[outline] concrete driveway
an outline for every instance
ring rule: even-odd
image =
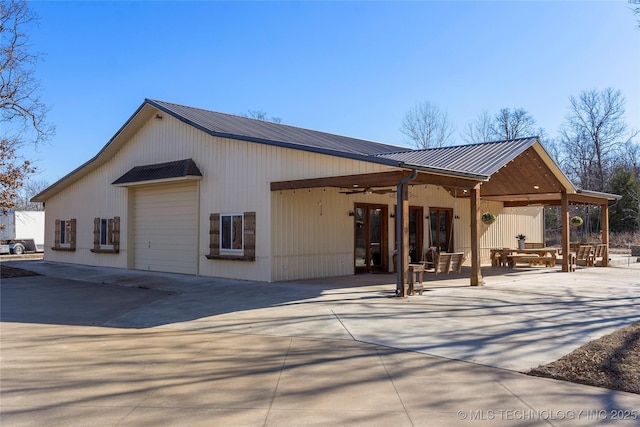
[[[409,425],[639,425],[640,399],[638,395],[526,376],[518,372],[555,360],[587,342],[640,319],[640,266],[582,269],[569,275],[542,269],[486,277],[487,285],[481,288],[467,287],[468,279],[455,278],[432,284],[422,297],[394,298],[394,275],[269,284],[27,261],[8,263],[46,275],[1,281],[1,418],[5,425]],[[620,409],[624,420],[614,420]]]

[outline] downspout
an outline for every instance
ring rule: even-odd
[[[396,289],[396,296],[403,295],[404,282],[403,284],[404,271],[402,270],[405,253],[404,255],[403,235],[403,216],[404,212],[403,207],[403,186],[417,177],[418,171],[414,168],[411,175],[408,177],[404,178],[398,182],[397,186],[396,219],[396,251],[397,255],[396,262],[396,272],[397,276]]]

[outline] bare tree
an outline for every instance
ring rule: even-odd
[[[535,119],[525,110],[521,108],[517,108],[511,109],[507,108],[503,108],[495,117],[491,125],[491,132],[494,138],[504,140],[510,140],[522,137],[532,136],[535,132]]]
[[[631,6],[632,4],[631,9],[635,15],[639,17],[638,22],[637,28],[640,29],[640,0],[630,0],[628,1]]]
[[[462,137],[466,142],[470,144],[487,142],[493,140],[492,123],[492,118],[485,109],[483,112],[479,114],[475,121],[469,123]]]
[[[279,117],[273,116],[269,118],[267,113],[265,111],[261,110],[249,110],[247,111],[249,112],[240,114],[243,117],[245,117],[259,120],[264,121],[268,121],[276,123],[282,123],[282,119]]]
[[[24,183],[18,193],[14,209],[17,210],[21,210],[40,211],[45,209],[43,203],[37,202],[32,202],[31,198],[38,194],[47,188],[49,184],[46,180],[40,179],[27,179]]]
[[[578,181],[582,188],[599,191],[604,191],[611,174],[616,159],[621,153],[632,141],[637,132],[630,132],[624,119],[625,107],[625,100],[620,91],[612,88],[608,88],[601,91],[591,90],[583,91],[578,97],[570,96],[570,103],[569,112],[560,131],[560,140],[566,154],[566,163],[570,171]]]
[[[34,71],[40,55],[31,53],[26,30],[29,26],[37,22],[37,18],[24,0],[13,0],[0,2],[0,117],[2,121],[2,128],[0,138],[0,182],[2,193],[0,204],[0,212],[4,213],[14,205],[18,190],[22,185],[24,178],[35,170],[29,161],[21,157],[17,151],[23,144],[30,143],[36,144],[50,137],[54,131],[53,127],[46,122],[47,107],[42,103],[38,95],[39,83],[35,78]]]
[[[446,112],[441,110],[436,106],[426,101],[409,110],[405,115],[402,124],[401,131],[413,145],[420,149],[436,148],[448,145],[449,140],[455,129],[449,120]]]

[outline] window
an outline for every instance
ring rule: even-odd
[[[55,234],[53,250],[68,251],[75,251],[76,247],[76,219],[56,219],[55,224]]]
[[[112,218],[94,218],[94,242],[91,252],[98,253],[119,253],[120,218],[121,217],[116,217]]]
[[[99,229],[100,235],[99,242],[100,246],[112,245],[112,240],[110,230],[112,226],[112,220],[104,219],[100,219],[100,231]]]
[[[222,250],[241,251],[243,248],[243,215],[239,214],[232,215],[221,215],[220,248]]]
[[[217,259],[251,261],[255,261],[255,248],[256,212],[245,212],[242,214],[229,214],[211,213],[210,218],[210,252],[207,256],[208,259]]]
[[[69,244],[71,240],[70,236],[71,232],[71,222],[66,220],[61,220],[60,223],[60,245],[62,245]]]

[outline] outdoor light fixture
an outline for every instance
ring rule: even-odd
[[[154,118],[157,120],[162,120],[163,118],[164,117],[159,114],[156,114]]]
[[[534,185],[533,188],[537,190],[537,189],[541,188],[537,185]]]
[[[352,217],[356,214],[352,211],[349,211],[348,214],[351,218]]]

